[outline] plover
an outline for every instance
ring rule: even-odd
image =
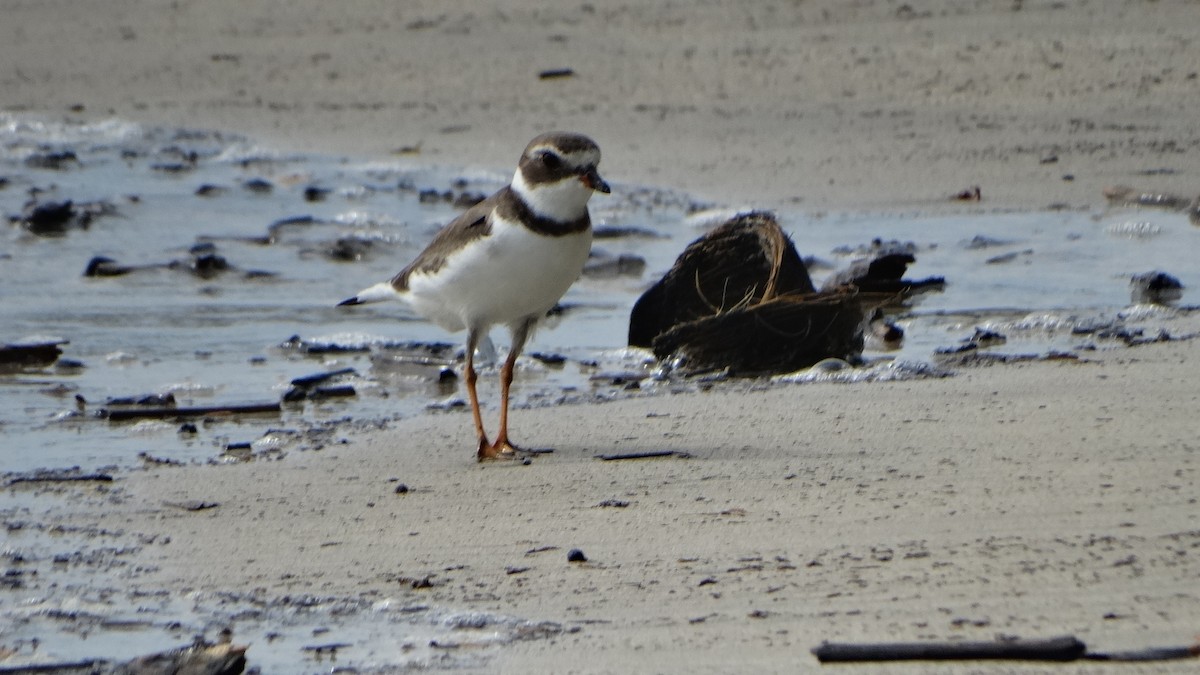
[[[593,140],[577,133],[555,132],[537,136],[525,148],[511,183],[448,223],[413,261],[390,280],[370,287],[338,305],[354,305],[396,299],[408,302],[415,312],[448,331],[466,330],[465,378],[477,434],[479,460],[513,456],[517,450],[508,438],[508,403],[515,362],[533,329],[579,276],[590,252],[592,232],[587,204],[594,191],[611,192],[597,170],[601,152]],[[500,372],[501,403],[498,434],[490,442],[484,428],[476,389],[475,350],[494,325],[505,324],[512,334],[511,346]]]

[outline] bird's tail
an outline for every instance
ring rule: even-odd
[[[358,292],[355,296],[342,301],[337,306],[344,306],[366,304],[400,299],[401,295],[390,282],[382,282]]]

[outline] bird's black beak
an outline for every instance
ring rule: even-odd
[[[581,182],[593,190],[604,193],[610,193],[611,189],[607,183],[599,174],[595,167],[591,167],[584,173],[580,177]]]

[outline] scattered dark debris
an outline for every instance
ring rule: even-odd
[[[332,398],[353,397],[357,395],[355,388],[351,385],[336,385],[338,386],[316,387],[309,395],[309,399],[318,400],[328,398]]]
[[[1087,647],[1073,636],[1042,640],[999,640],[992,642],[937,642],[844,644],[827,642],[812,650],[821,663],[832,662],[915,660],[1011,659],[1047,661],[1072,661],[1084,655]]]
[[[71,199],[59,202],[41,202],[31,201],[24,205],[22,215],[10,217],[10,221],[19,225],[34,235],[46,237],[56,237],[65,236],[72,229],[88,229],[96,218],[113,215],[118,212],[114,204],[102,201],[75,203]]]
[[[373,349],[404,352],[440,360],[445,360],[453,356],[458,346],[450,343],[411,341],[385,341],[381,342],[344,344],[332,342],[318,342],[304,339],[297,335],[293,335],[278,346],[282,349],[295,350],[303,354],[320,355],[335,353],[355,353],[368,352]]]
[[[621,277],[640,277],[646,268],[646,260],[641,256],[625,253],[614,256],[593,252],[592,257],[585,266],[582,272],[583,276],[591,278],[606,279]]]
[[[222,639],[215,643],[210,643],[200,640],[189,646],[137,658],[125,663],[118,664],[111,670],[96,670],[88,672],[102,672],[114,675],[163,675],[169,673],[183,675],[237,675],[244,672],[246,665],[245,653],[249,646],[236,646],[229,642],[230,635],[223,634]],[[40,670],[36,672],[54,672]]]
[[[957,193],[953,196],[953,200],[960,201],[975,201],[977,202],[982,200],[981,188],[978,186],[973,186]]]
[[[957,642],[869,643],[858,644],[826,642],[811,650],[820,662],[872,662],[918,660],[1010,660],[1067,662],[1082,659],[1099,661],[1142,662],[1200,658],[1200,643],[1174,647],[1154,647],[1116,652],[1090,651],[1085,644],[1072,635],[1047,639],[1021,639],[1010,637],[1001,637],[992,642]]]
[[[649,239],[665,239],[669,236],[649,229],[630,226],[598,226],[593,229],[593,235],[594,239],[648,238]]]
[[[352,385],[320,386],[329,380],[344,376],[357,374],[354,368],[346,367],[337,370],[298,377],[291,381],[291,386],[284,394],[282,398],[283,402],[294,402],[310,398],[315,399],[337,397],[356,396],[356,391]]]
[[[310,645],[302,646],[301,651],[311,652],[315,654],[323,654],[334,655],[339,650],[349,648],[353,646],[351,643],[325,643],[327,644]]]
[[[685,458],[692,456],[686,452],[682,452],[667,450],[660,451],[651,451],[627,453],[605,454],[596,455],[595,457],[604,461],[616,461],[642,459],[674,457]]]
[[[1131,300],[1136,303],[1148,303],[1166,305],[1177,301],[1181,298],[1184,287],[1179,279],[1165,272],[1158,270],[1135,275],[1131,279]]]
[[[548,545],[534,548],[526,551],[524,555],[528,556],[551,551],[557,550],[560,548],[557,546]]]
[[[530,352],[528,356],[548,366],[561,366],[565,364],[567,360],[566,356],[559,354],[554,354],[542,352]]]
[[[965,250],[977,250],[1011,245],[1014,242],[981,235],[975,235],[972,239],[962,244]]]
[[[327,188],[323,188],[316,186],[309,186],[304,189],[303,194],[305,201],[310,202],[320,202],[325,200],[331,190]]]
[[[233,268],[223,256],[210,252],[192,256],[191,260],[179,261],[173,261],[167,264],[168,269],[185,269],[201,279],[210,279]]]
[[[568,551],[567,556],[567,561],[572,563],[587,562],[588,559],[582,550],[577,548],[573,548]]]
[[[916,257],[907,250],[884,250],[876,253],[872,259],[863,259],[852,262],[849,267],[831,276],[822,286],[822,292],[832,292],[841,287],[852,286],[863,292],[892,294],[897,296],[897,301],[928,291],[942,291],[946,285],[943,277],[933,277],[917,280],[907,280],[902,278],[909,265],[915,263]]]
[[[968,344],[955,348],[942,348],[935,351],[935,357],[939,365],[967,367],[974,366],[987,366],[999,364],[1007,364],[1034,361],[1043,358],[1037,354],[1004,354],[979,351],[977,346]]]
[[[530,567],[518,566],[509,566],[505,568],[505,573],[508,575],[514,575],[521,574],[530,570]]]
[[[242,188],[252,193],[259,194],[265,194],[269,193],[274,189],[274,185],[268,180],[261,178],[254,178],[242,182]]]
[[[453,200],[453,205],[457,208],[466,209],[472,207],[486,199],[486,195],[480,192],[460,192]]]
[[[1157,193],[1146,191],[1140,191],[1128,186],[1113,186],[1104,189],[1103,193],[1110,204],[1118,206],[1137,206],[1159,208],[1183,212],[1187,215],[1192,225],[1200,225],[1200,197],[1189,197],[1164,193]]]
[[[71,150],[61,150],[36,153],[27,156],[24,160],[24,165],[29,168],[61,171],[71,167],[78,167],[80,163],[77,154]]]
[[[210,241],[202,241],[189,249],[190,258],[175,260],[164,263],[153,263],[138,265],[126,265],[106,256],[94,256],[87,264],[83,273],[84,277],[113,277],[122,276],[135,272],[166,269],[187,272],[198,278],[208,280],[228,271],[236,269],[226,258],[216,253],[216,246]],[[272,272],[252,270],[244,273],[245,278],[257,278],[265,276],[274,276]]]
[[[629,506],[631,502],[617,499],[607,499],[595,505],[599,508],[625,508]]]
[[[872,314],[868,322],[869,333],[873,346],[891,350],[899,349],[902,344],[905,333],[902,327],[888,319],[881,308],[876,308]]]
[[[281,411],[279,402],[224,405],[179,408],[175,407],[152,408],[101,409],[101,416],[113,422],[140,419],[160,419],[233,415],[242,414],[277,414]]]
[[[1007,343],[1007,336],[994,330],[976,327],[973,335],[965,340],[964,342],[983,348],[1001,345]]]
[[[176,400],[173,394],[169,392],[164,394],[146,394],[133,396],[109,397],[106,401],[106,405],[113,406],[142,406],[171,407],[176,405]]]
[[[143,451],[138,454],[138,458],[147,466],[185,466],[184,462],[167,458],[157,457]]]
[[[990,257],[985,260],[985,264],[994,265],[1011,263],[1023,255],[1026,256],[1034,254],[1032,249],[1027,249],[1022,251],[1012,251]]]
[[[607,372],[597,373],[590,376],[589,381],[593,383],[605,383],[614,386],[622,386],[639,383],[649,377],[649,373],[638,371],[622,371],[620,372]]]
[[[212,184],[204,184],[197,188],[194,194],[201,197],[214,197],[223,194],[228,190],[225,187]]]
[[[90,482],[111,483],[114,479],[110,473],[98,472],[83,473],[76,467],[69,469],[38,470],[27,473],[13,473],[5,474],[5,485],[10,486],[21,484],[51,483]]]
[[[339,262],[358,262],[364,260],[372,249],[375,243],[374,241],[354,236],[339,237],[331,246],[324,249],[324,253],[327,258]]]
[[[419,190],[418,197],[418,202],[423,204],[436,203],[442,201],[450,201],[454,195],[450,191],[443,192],[430,188]]]
[[[176,502],[172,501],[165,501],[162,503],[166,506],[194,512],[217,508],[220,504],[214,501],[209,501],[196,499]]]
[[[24,344],[19,343],[0,346],[0,372],[13,372],[25,370],[40,370],[54,364],[63,353],[62,346],[70,342],[64,340],[51,342]]]
[[[357,374],[356,370],[350,366],[336,370],[318,373],[295,378],[289,383],[295,386],[308,388],[321,384],[338,377]]]
[[[122,276],[135,270],[136,268],[118,263],[113,259],[103,256],[95,256],[87,263],[83,276],[86,277],[107,277]]]

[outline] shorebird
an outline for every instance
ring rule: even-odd
[[[594,192],[611,192],[597,170],[601,152],[593,140],[577,133],[555,132],[536,136],[523,151],[511,183],[448,223],[413,261],[390,280],[371,286],[338,305],[354,305],[397,299],[407,302],[416,313],[451,333],[466,329],[465,378],[478,440],[477,459],[482,460],[514,456],[518,449],[508,438],[509,391],[517,358],[534,328],[580,275],[590,251],[592,232],[587,203]],[[475,350],[493,326],[505,324],[511,333],[511,346],[500,372],[501,403],[498,434],[490,442],[483,424],[476,387]]]

